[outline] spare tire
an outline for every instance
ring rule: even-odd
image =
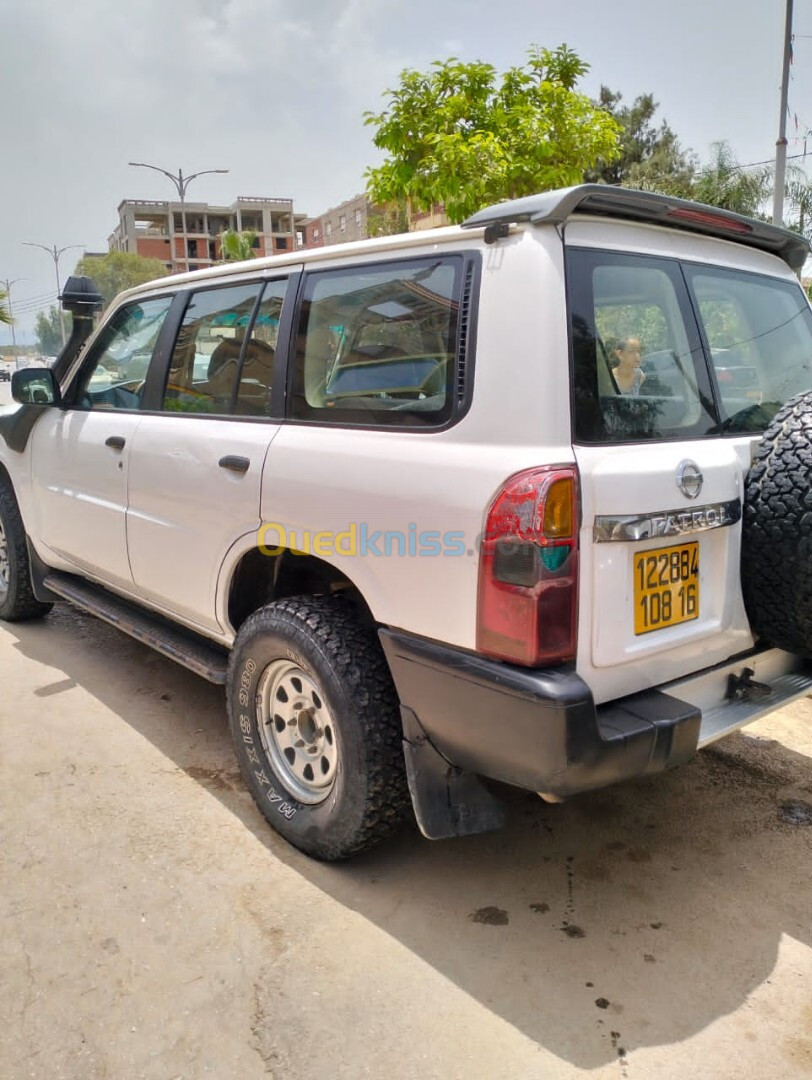
[[[742,540],[742,587],[745,606],[754,635],[774,646],[812,657],[812,391],[806,391],[793,398],[779,410],[764,434],[745,482]]]

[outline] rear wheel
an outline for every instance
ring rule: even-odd
[[[8,621],[20,621],[38,618],[48,613],[54,605],[38,601],[33,592],[25,532],[14,493],[7,484],[0,482],[0,619]]]
[[[244,777],[263,815],[280,834],[305,853],[324,860],[343,859],[379,842],[400,826],[409,803],[403,756],[398,699],[375,631],[360,620],[349,602],[338,596],[313,596],[281,600],[257,611],[241,627],[232,651],[228,684],[229,716],[236,752]]]

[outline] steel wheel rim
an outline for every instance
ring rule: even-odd
[[[7,539],[2,520],[0,518],[0,596],[4,596],[8,591],[10,570],[9,566],[8,545]]]
[[[315,680],[297,664],[286,659],[278,659],[266,667],[259,681],[256,697],[256,718],[261,741],[269,762],[290,793],[301,803],[315,805],[327,798],[334,784],[338,765],[338,749],[334,722],[323,695]]]

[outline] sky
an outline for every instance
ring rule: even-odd
[[[63,284],[83,251],[106,251],[122,198],[174,199],[172,183],[158,174],[128,166],[129,161],[149,162],[173,172],[225,168],[229,174],[201,177],[190,186],[189,199],[227,205],[240,195],[292,197],[296,211],[314,216],[364,190],[364,170],[381,159],[361,114],[384,106],[383,94],[404,68],[426,69],[434,59],[484,60],[501,70],[522,63],[531,44],[552,48],[564,42],[591,66],[579,88],[594,97],[603,83],[630,100],[650,91],[684,147],[706,161],[713,141],[727,139],[741,164],[773,159],[778,131],[785,0],[568,0],[184,0],[0,0],[0,148],[0,280],[18,279],[11,292],[18,340],[30,340],[37,309],[57,294],[53,256],[25,242],[67,248],[58,263]],[[788,154],[803,154],[806,132],[812,165],[812,3],[795,0],[794,53],[789,90]],[[0,327],[0,347],[11,341],[10,331]]]

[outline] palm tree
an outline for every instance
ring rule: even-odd
[[[789,167],[785,189],[785,197],[787,209],[796,216],[794,221],[788,221],[788,226],[812,241],[812,185],[803,169],[796,167]]]
[[[6,304],[9,295],[4,291],[0,289],[0,324],[11,325],[12,319],[9,310]]]
[[[241,232],[234,230],[227,230],[220,235],[221,261],[244,261],[254,257],[258,234],[254,231],[249,230]]]
[[[745,169],[740,166],[728,144],[722,141],[713,144],[711,161],[702,167],[694,183],[691,196],[694,200],[752,217],[757,215],[762,205],[771,193],[771,169],[767,167]]]

